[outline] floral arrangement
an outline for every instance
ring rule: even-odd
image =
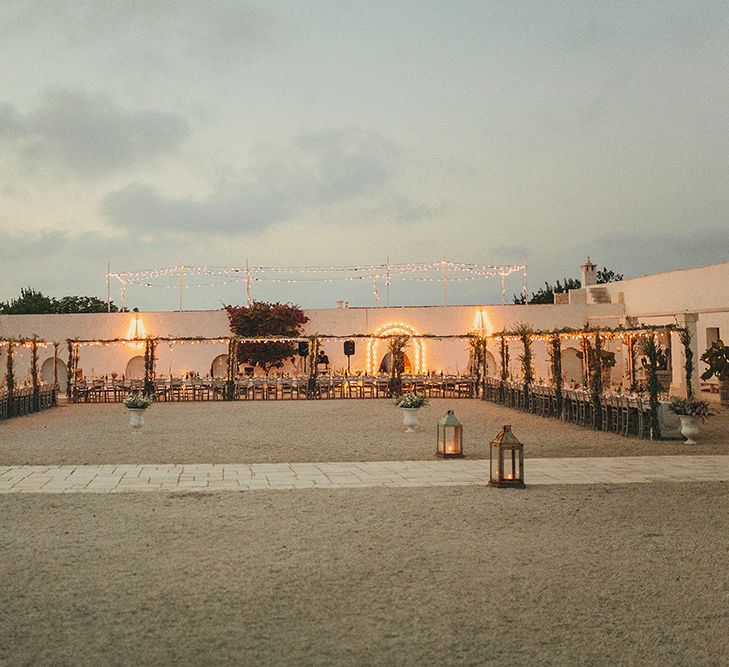
[[[682,416],[688,416],[699,417],[704,421],[714,415],[707,401],[689,398],[682,398],[672,397],[668,408],[677,415]]]
[[[715,375],[721,381],[729,381],[729,346],[724,345],[723,340],[717,340],[702,354],[701,359],[708,367],[706,371],[701,375],[701,379],[706,381]]]
[[[130,409],[146,409],[152,404],[153,400],[151,396],[147,394],[134,393],[126,397],[123,402],[126,407]]]
[[[418,395],[414,393],[408,393],[396,397],[394,405],[401,408],[411,409],[424,407],[429,403],[426,397]]]

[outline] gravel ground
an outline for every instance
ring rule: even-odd
[[[390,401],[382,400],[306,401],[266,401],[230,403],[157,404],[148,410],[142,432],[129,429],[126,409],[118,404],[89,404],[64,406],[31,416],[0,422],[0,465],[36,464],[171,463],[206,463],[305,462],[431,459],[435,453],[435,423],[451,407],[464,424],[464,450],[468,458],[487,458],[487,444],[504,424],[512,424],[514,432],[525,444],[527,457],[619,456],[669,454],[725,454],[729,452],[729,410],[704,425],[700,444],[692,447],[676,441],[652,442],[602,433],[527,414],[482,401],[434,399],[422,412],[422,425],[417,434],[405,434],[400,412]]]
[[[520,491],[473,488],[386,489],[195,494],[61,495],[0,496],[0,573],[4,585],[0,609],[0,665],[199,664],[442,664],[716,665],[729,663],[729,490],[726,484],[653,484],[617,486],[535,487]]]

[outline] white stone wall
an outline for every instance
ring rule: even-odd
[[[679,324],[683,326],[686,314],[696,322],[688,326],[695,331],[693,343],[696,363],[695,382],[699,382],[698,375],[706,369],[698,357],[707,347],[707,328],[718,328],[725,343],[729,344],[729,262],[707,266],[656,274],[604,285],[614,302],[623,301],[626,316],[636,317],[639,322],[649,324]]]
[[[482,321],[493,332],[511,328],[520,321],[542,330],[564,327],[581,327],[586,323],[614,328],[630,316],[645,324],[684,324],[688,318],[695,333],[694,348],[697,359],[706,346],[707,327],[718,327],[726,343],[729,338],[729,263],[652,275],[603,286],[612,303],[588,303],[583,290],[571,292],[569,305],[479,305],[467,306],[317,309],[305,311],[310,320],[304,334],[344,336],[379,333],[388,325],[402,324],[415,334],[462,335],[476,329]],[[67,357],[65,342],[66,338],[126,339],[134,329],[135,318],[139,318],[145,335],[158,336],[223,337],[229,334],[227,315],[223,310],[207,311],[53,315],[0,316],[0,337],[28,337],[35,334],[48,340],[62,342],[60,357],[65,362]],[[215,357],[226,353],[226,344],[160,343],[158,347],[158,373],[179,375],[189,371],[207,375]],[[143,354],[143,344],[117,344],[106,347],[81,347],[80,365],[87,375],[124,374],[131,358]],[[422,349],[424,370],[449,373],[465,371],[468,363],[468,346],[465,340],[424,340]],[[340,340],[324,340],[323,345],[333,369],[345,368],[347,363]],[[548,356],[545,344],[536,341],[534,348],[536,377],[548,378]],[[366,371],[368,360],[368,342],[356,339],[356,354],[351,360],[352,371]],[[18,349],[16,356],[16,375],[21,382],[29,377],[29,349]],[[370,364],[377,366],[386,350],[383,342],[372,345]],[[511,366],[516,375],[519,371],[519,346],[512,343]],[[673,339],[674,366],[681,363],[678,342]],[[40,349],[39,360],[41,365],[53,352],[52,348]],[[416,353],[412,342],[406,354],[414,361]],[[4,354],[0,353],[0,377],[4,377]],[[703,369],[697,362],[696,380]],[[498,357],[496,349],[491,349],[492,356]],[[564,347],[577,347],[566,341]]]
[[[460,335],[472,331],[480,325],[480,312],[484,313],[484,322],[491,332],[507,329],[520,322],[528,323],[536,329],[548,329],[564,326],[582,327],[586,322],[616,327],[622,319],[622,306],[617,304],[602,305],[468,306],[327,309],[305,311],[310,320],[305,329],[306,334],[345,336],[356,334],[376,334],[388,325],[401,324],[417,334]],[[47,340],[61,342],[60,358],[65,362],[67,358],[65,342],[67,338],[98,339],[127,338],[134,329],[136,318],[141,323],[144,335],[217,337],[229,335],[227,313],[216,311],[0,316],[0,337],[28,337],[35,334]],[[161,342],[158,346],[158,373],[179,375],[191,370],[206,376],[215,357],[226,352],[225,343],[203,344]],[[143,344],[124,343],[105,346],[82,346],[80,350],[80,366],[88,377],[114,373],[122,375],[133,357],[143,354]],[[424,340],[423,345],[423,369],[438,372],[453,373],[466,371],[468,361],[468,346],[465,340]],[[333,369],[345,368],[347,363],[340,340],[324,340],[323,345]],[[351,360],[351,370],[367,370],[368,341],[356,340],[356,355]],[[21,382],[29,374],[29,350],[18,349],[16,357],[16,375]],[[377,365],[386,352],[384,342],[374,344],[371,363]],[[547,376],[545,351],[537,353],[537,374]],[[54,353],[51,347],[40,350],[39,359],[41,364]],[[408,354],[414,361],[415,352],[411,345]],[[513,362],[515,370],[519,361],[514,353]]]

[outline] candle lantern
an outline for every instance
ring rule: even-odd
[[[463,431],[462,425],[455,416],[452,410],[448,410],[447,414],[438,422],[437,429],[437,442],[436,455],[445,458],[461,458],[464,456],[462,447],[463,441],[462,435]]]
[[[490,442],[490,477],[489,486],[499,487],[524,488],[523,466],[524,460],[524,446],[512,432],[510,425],[504,425],[502,431]]]

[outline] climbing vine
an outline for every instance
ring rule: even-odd
[[[69,403],[73,396],[73,390],[75,386],[75,373],[78,362],[78,345],[71,339],[67,340],[68,353],[67,376],[67,396]]]
[[[692,382],[692,376],[694,369],[694,364],[693,359],[694,355],[691,346],[691,335],[688,329],[679,330],[679,338],[684,347],[685,367],[685,374],[687,397],[690,399],[694,397]]]
[[[558,334],[553,334],[549,341],[549,352],[552,378],[555,389],[556,413],[558,417],[562,415],[563,401],[563,391],[562,362],[561,349],[561,341]]]
[[[392,362],[390,372],[390,377],[388,381],[388,392],[391,397],[396,397],[402,395],[402,373],[404,372],[405,360],[404,349],[410,340],[410,336],[404,335],[398,335],[391,337],[388,341],[388,349],[391,354],[391,358]]]
[[[156,341],[153,339],[148,337],[145,342],[144,365],[144,394],[150,396],[155,396],[155,391],[154,381],[156,374]]]
[[[36,336],[33,336],[30,343],[31,355],[31,364],[30,368],[33,397],[32,398],[34,410],[40,410],[40,396],[38,372],[38,340]]]
[[[317,381],[318,371],[318,362],[320,347],[320,341],[318,336],[308,336],[308,370],[307,389],[306,393],[308,398],[316,398],[319,394],[318,379]]]
[[[531,345],[531,339],[533,332],[532,328],[525,324],[518,324],[515,328],[513,333],[518,337],[522,345],[522,352],[519,357],[521,363],[523,387],[525,394],[525,401],[528,406],[529,398],[530,387],[534,380],[533,357]]]
[[[602,341],[599,331],[595,333],[594,344],[594,349],[588,364],[588,368],[590,373],[590,381],[591,399],[593,411],[593,422],[596,427],[601,424],[602,412],[602,404],[601,399],[603,387],[602,380],[602,371],[603,367],[602,360],[603,356]],[[590,350],[588,342],[588,351]]]
[[[500,359],[501,363],[499,393],[499,398],[502,403],[506,401],[506,387],[509,376],[509,362],[510,358],[509,353],[509,346],[506,337],[502,334],[500,337]]]
[[[475,392],[476,396],[483,395],[484,386],[488,369],[487,362],[487,337],[474,334],[469,338],[471,375],[474,377]]]
[[[231,338],[228,343],[228,351],[226,369],[226,377],[225,388],[223,394],[223,399],[227,401],[232,401],[235,397],[235,377],[237,369],[237,341],[233,338]]]
[[[14,346],[12,338],[8,343],[6,354],[6,385],[9,403],[8,408],[9,416],[13,416],[14,412],[14,403],[13,399],[14,395],[15,380],[14,371],[14,361],[13,357],[14,353]]]
[[[658,358],[660,349],[656,341],[655,333],[652,333],[643,339],[642,350],[648,360],[648,380],[647,387],[649,394],[651,433],[652,439],[660,439],[661,435],[658,413],[659,402],[658,397],[660,389],[660,384],[658,378]]]

